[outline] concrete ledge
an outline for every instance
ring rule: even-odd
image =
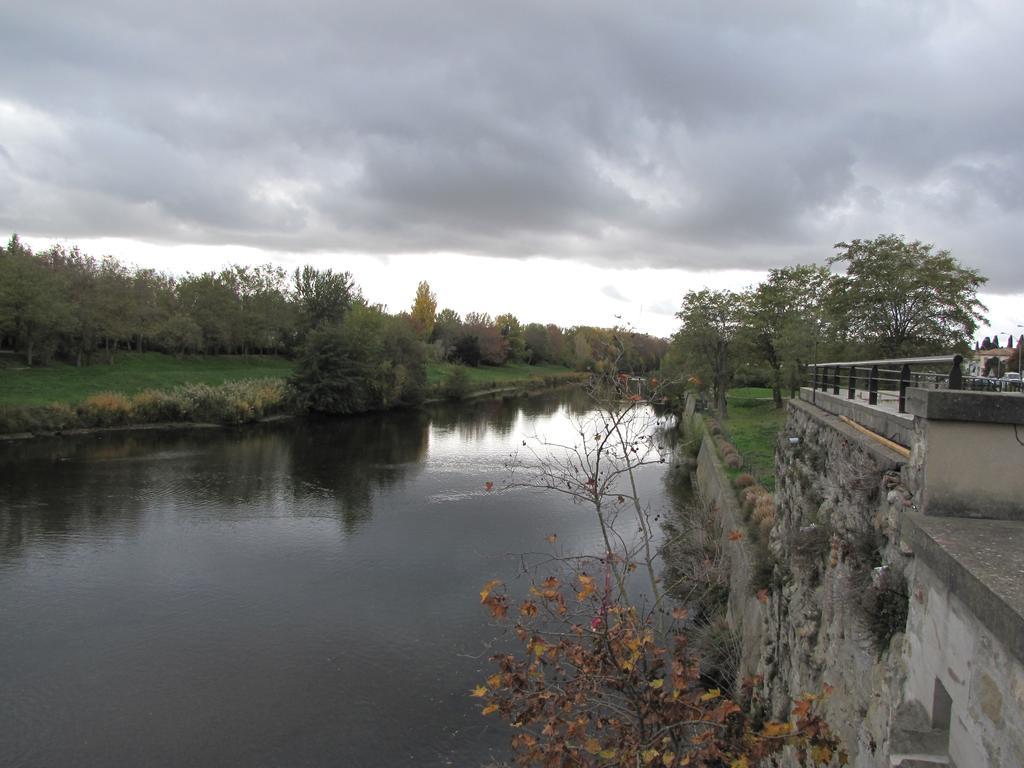
[[[910,512],[904,512],[901,537],[952,593],[968,606],[978,619],[1019,661],[1024,662],[1024,522],[1011,521],[929,517]]]
[[[789,405],[790,410],[799,410],[815,420],[820,424],[838,432],[851,442],[874,456],[878,462],[879,466],[897,468],[908,462],[906,458],[885,445],[873,440],[844,423],[835,415],[809,402],[790,400]]]
[[[932,420],[1006,424],[1024,424],[1024,397],[1021,393],[979,392],[956,390],[937,390],[910,388],[907,391],[907,411],[913,415]]]
[[[878,434],[905,447],[911,447],[914,429],[912,417],[848,399],[843,395],[836,395],[803,387],[800,391],[800,399],[834,415],[845,416]]]

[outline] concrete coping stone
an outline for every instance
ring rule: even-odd
[[[915,553],[936,575],[1008,649],[1019,661],[1024,662],[1024,522],[1016,521],[925,516],[908,510],[903,514],[902,537]]]
[[[908,388],[907,393],[907,409],[912,415],[931,420],[935,420],[1011,424],[1024,424],[1024,396],[1020,393],[986,392]]]
[[[899,467],[906,463],[906,458],[885,445],[870,439],[843,422],[835,415],[828,411],[805,400],[791,400],[789,402],[789,408],[801,411],[820,423],[841,434],[851,442],[859,446],[876,458],[881,466]]]

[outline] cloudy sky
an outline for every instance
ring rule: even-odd
[[[0,232],[18,232],[42,247],[56,240],[176,272],[220,267],[227,262],[311,263],[352,270],[368,297],[397,309],[410,304],[417,281],[429,279],[441,302],[458,310],[514,311],[523,320],[609,325],[619,316],[645,330],[670,334],[683,291],[705,285],[739,288],[755,283],[769,267],[826,259],[836,241],[893,232],[935,243],[990,278],[984,297],[997,333],[1024,323],[1024,272],[1017,252],[1024,241],[1024,5],[1017,0],[603,2],[599,0],[291,1],[11,0],[0,5]]]

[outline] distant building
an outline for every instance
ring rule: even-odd
[[[967,360],[967,367],[966,374],[972,376],[984,376],[985,362],[991,358],[997,358],[999,361],[999,371],[990,372],[990,376],[999,376],[1006,368],[1007,360],[1014,354],[1015,350],[1004,347],[1000,347],[986,350],[984,349],[977,349],[972,352]]]

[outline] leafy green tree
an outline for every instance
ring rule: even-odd
[[[462,339],[475,338],[477,347],[479,351],[479,359],[477,364],[482,363],[488,365],[501,366],[508,358],[508,344],[506,339],[501,333],[496,324],[487,313],[477,313],[473,312],[466,315],[463,325],[463,337],[457,345],[457,352],[464,363],[471,366],[475,364],[461,356],[464,352],[471,352],[472,344]]]
[[[504,313],[495,318],[494,325],[504,340],[507,360],[518,361],[525,359],[525,342],[523,336],[523,329],[518,319],[512,313]]]
[[[326,414],[347,414],[413,404],[422,400],[426,381],[425,347],[402,319],[387,314],[379,307],[370,307],[359,301],[351,309],[342,324],[322,324],[312,330],[298,359],[290,384],[296,403],[304,410]]]
[[[223,275],[208,272],[198,275],[187,275],[178,282],[177,289],[181,310],[196,322],[203,333],[203,348],[207,353],[230,352],[235,344],[236,336],[240,327],[239,318],[240,307],[237,292],[232,282],[223,279]]]
[[[152,269],[137,269],[132,275],[131,298],[127,305],[127,312],[137,353],[144,351],[147,343],[156,341],[162,326],[176,310],[177,300],[175,293],[175,282],[173,278]]]
[[[548,324],[545,326],[548,336],[548,348],[550,352],[549,362],[565,364],[565,334],[562,328],[555,324]]]
[[[357,297],[351,273],[347,272],[335,273],[332,269],[319,270],[308,265],[296,270],[293,277],[295,300],[297,308],[297,330],[302,338],[312,330],[320,326],[340,323],[343,319]]]
[[[550,348],[550,341],[547,330],[543,324],[535,323],[529,323],[523,330],[523,337],[525,348],[525,358],[529,364],[548,362],[552,360],[552,352]]]
[[[107,363],[112,364],[117,350],[122,340],[127,344],[132,334],[132,311],[130,307],[132,279],[130,272],[118,261],[110,256],[102,260],[96,278],[96,298],[99,316],[98,331],[104,347]]]
[[[0,317],[6,318],[6,322],[18,348],[24,351],[29,367],[37,361],[37,353],[45,363],[56,348],[61,333],[65,332],[73,320],[66,302],[60,301],[63,287],[57,273],[34,256],[30,250],[14,234],[4,251],[0,284]]]
[[[449,360],[454,358],[456,343],[462,334],[462,320],[458,313],[448,307],[437,313],[431,336],[431,341],[437,351],[436,356],[438,360]]]
[[[456,341],[453,353],[455,358],[464,365],[475,367],[479,366],[481,359],[480,345],[478,336],[472,333],[463,333]]]
[[[284,270],[271,264],[253,267],[234,265],[220,272],[220,280],[231,286],[237,298],[235,311],[231,315],[233,328],[231,336],[235,344],[240,346],[242,354],[248,354],[252,351],[280,351],[292,334],[294,325],[293,312],[287,298],[287,278]]]
[[[901,235],[880,235],[872,240],[855,240],[835,244],[840,253],[829,260],[830,264],[847,263],[846,274],[836,280],[829,302],[835,315],[844,318],[850,339],[863,345],[865,353],[887,356],[936,353],[968,349],[968,343],[984,318],[985,306],[977,299],[977,290],[988,280],[976,271],[964,267],[946,250],[935,250],[933,245],[918,241],[906,242]]]
[[[161,347],[179,357],[185,354],[198,351],[203,346],[203,330],[188,314],[178,313],[168,317],[155,328],[154,338]]]
[[[798,373],[810,357],[812,348],[817,344],[825,326],[821,307],[835,277],[826,267],[817,265],[799,265],[769,271],[768,278],[753,289],[742,294],[740,321],[741,329],[739,336],[756,360],[768,366],[775,405],[781,408],[783,404],[781,392],[784,385],[784,373],[787,367],[791,373]]]
[[[703,383],[709,384],[715,404],[722,418],[727,418],[727,391],[732,379],[734,364],[733,343],[740,326],[742,301],[740,296],[732,291],[704,289],[700,291],[690,291],[685,295],[682,309],[676,315],[682,322],[682,326],[673,338],[672,344],[678,349],[677,356],[684,361],[688,372]]]

